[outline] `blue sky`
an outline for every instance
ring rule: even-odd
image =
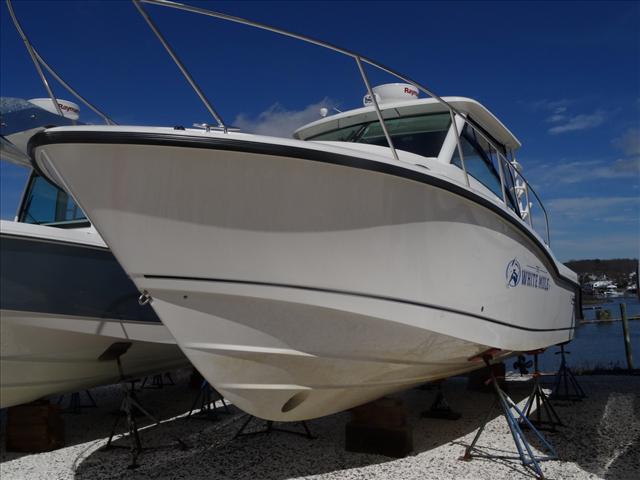
[[[518,156],[526,175],[541,195],[550,213],[553,250],[560,259],[638,257],[640,248],[640,2],[192,2],[188,3],[279,26],[355,50],[418,80],[441,95],[463,95],[479,100],[501,119],[524,144]],[[281,134],[317,117],[318,106],[325,103],[343,109],[360,106],[364,90],[353,61],[315,47],[242,26],[152,6],[146,7],[225,120],[247,129]],[[212,120],[129,1],[47,2],[15,0],[14,7],[34,45],[67,81],[121,124],[185,125]],[[3,3],[0,22],[0,95],[27,98],[46,96]],[[0,162],[1,218],[12,218],[26,176],[22,169]],[[370,71],[373,84],[393,81],[390,77]],[[86,122],[100,123],[85,107],[80,118]],[[63,98],[72,98],[54,83],[56,93]]]

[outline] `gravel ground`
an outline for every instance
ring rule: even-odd
[[[232,440],[247,416],[237,410],[221,416],[218,422],[184,417],[197,393],[187,388],[187,375],[183,372],[176,385],[158,390],[145,390],[139,393],[141,403],[163,419],[163,426],[141,432],[144,446],[165,446],[156,450],[145,451],[139,459],[140,467],[135,470],[126,470],[129,460],[128,450],[102,450],[114,418],[112,412],[119,406],[119,390],[112,386],[91,390],[100,408],[86,410],[80,415],[65,414],[67,447],[52,452],[29,455],[5,451],[3,432],[0,454],[0,475],[2,479],[89,479],[94,480],[118,478],[147,479],[288,479],[301,477],[319,479],[499,479],[532,478],[531,473],[516,460],[492,460],[479,458],[467,463],[458,459],[469,444],[493,400],[492,393],[467,392],[465,378],[454,378],[447,382],[447,397],[450,404],[464,415],[459,421],[423,419],[418,415],[433,402],[435,391],[415,389],[399,395],[408,409],[414,430],[414,453],[406,458],[394,459],[377,455],[351,453],[344,451],[344,433],[349,414],[343,413],[307,422],[317,439],[313,440],[277,432]],[[546,436],[557,449],[561,461],[546,461],[541,464],[546,478],[567,479],[603,478],[640,479],[640,376],[592,376],[578,378],[589,397],[581,402],[556,406],[558,413],[567,426]],[[504,418],[495,413],[477,444],[483,450],[515,455],[515,449]],[[510,395],[522,405],[531,387],[530,382],[508,381]],[[169,445],[172,440],[170,434],[178,435],[191,447],[184,451]],[[301,428],[293,423],[289,428]],[[118,442],[126,445],[126,439]]]

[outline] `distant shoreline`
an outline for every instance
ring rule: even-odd
[[[600,319],[588,320],[582,319],[578,321],[579,326],[580,325],[586,324],[603,323],[611,323],[620,322],[623,320],[620,318],[614,318],[610,319]],[[640,320],[640,316],[635,316],[631,317],[628,317],[627,320],[630,321]]]

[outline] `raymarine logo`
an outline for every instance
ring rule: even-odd
[[[520,283],[521,273],[521,268],[519,262],[515,258],[509,262],[506,269],[506,279],[508,287],[516,287]]]

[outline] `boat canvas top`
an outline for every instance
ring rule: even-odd
[[[507,128],[504,124],[487,109],[477,101],[466,97],[451,96],[442,98],[448,103],[461,112],[469,115],[492,136],[509,150],[517,150],[521,145],[520,141]],[[293,135],[297,139],[306,140],[323,133],[361,123],[378,121],[376,108],[371,105],[360,108],[338,113],[303,126],[296,130]],[[445,113],[450,111],[445,104],[434,98],[421,98],[423,99],[405,100],[386,103],[380,102],[380,109],[385,119],[397,118],[423,114],[438,113]]]

